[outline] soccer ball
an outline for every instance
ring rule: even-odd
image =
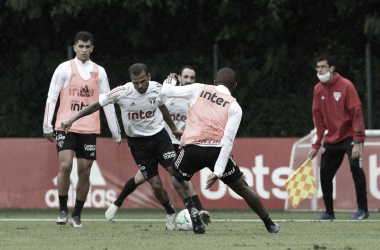
[[[176,225],[178,230],[183,231],[189,231],[193,229],[192,222],[190,216],[190,215],[187,209],[183,209],[185,210],[180,211],[177,216],[176,219]]]

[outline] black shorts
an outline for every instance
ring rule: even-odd
[[[172,166],[176,155],[170,138],[166,130],[164,129],[152,136],[138,137],[127,137],[130,150],[139,169],[142,173],[146,180],[148,180],[157,175],[158,175],[158,163],[165,168]]]
[[[187,145],[181,149],[174,162],[173,168],[173,174],[176,178],[189,181],[194,174],[207,166],[213,173],[215,164],[219,156],[221,148],[219,147],[202,147],[194,145]],[[238,180],[243,174],[240,170],[233,158],[230,154],[223,176],[220,179],[226,184],[232,183]]]
[[[179,146],[181,145],[178,144],[173,144],[174,149],[176,153],[176,155],[178,155],[180,150]]]
[[[81,134],[77,133],[69,132],[67,134],[63,131],[56,131],[56,138],[57,144],[56,146],[57,150],[57,154],[63,150],[73,150],[76,154],[76,158],[82,158],[92,160],[96,160],[96,134]]]

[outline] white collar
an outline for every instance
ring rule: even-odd
[[[222,85],[218,85],[214,87],[220,92],[224,94],[232,95],[231,94],[229,90],[226,86]]]
[[[80,60],[76,57],[75,56],[74,61],[75,61],[77,65],[81,65],[86,66],[90,64],[91,62],[90,58],[89,60],[88,60],[84,63],[83,64],[81,60]]]

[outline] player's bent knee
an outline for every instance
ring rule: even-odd
[[[134,179],[136,185],[140,185],[144,183],[146,180],[142,173],[140,172],[142,171],[138,171],[135,176]]]

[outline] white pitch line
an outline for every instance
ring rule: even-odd
[[[375,222],[380,222],[380,220],[305,220],[299,219],[301,220],[295,219],[274,219],[275,222],[356,222],[360,221]],[[112,221],[119,222],[164,222],[167,220],[161,219],[116,219]],[[17,221],[25,222],[29,221],[36,222],[54,222],[57,220],[55,219],[0,219],[0,221],[8,221],[19,222]],[[226,220],[220,219],[215,219],[211,221],[214,222],[262,222],[261,220],[253,219],[230,219]],[[82,219],[82,221],[101,222],[106,222],[106,220],[104,219]]]

